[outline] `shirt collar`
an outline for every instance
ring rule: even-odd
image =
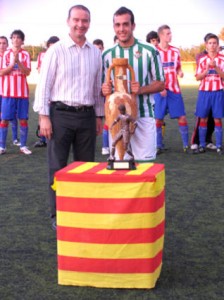
[[[10,50],[8,51],[13,52],[13,48],[9,48],[11,49],[8,49],[5,51]],[[20,52],[24,50],[25,49],[21,48],[17,51]]]
[[[128,50],[126,49],[130,49],[136,45],[138,41],[135,37],[134,39],[134,43],[130,46],[128,47],[124,47],[120,46],[119,42],[116,46],[117,46],[121,49]]]
[[[66,40],[65,38],[65,45],[69,48],[74,46],[78,46],[79,47],[72,39],[68,33]],[[86,40],[82,47],[82,48],[86,47],[90,47],[91,44]]]

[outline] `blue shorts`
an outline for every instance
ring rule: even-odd
[[[210,110],[212,111],[212,115],[214,119],[215,118],[220,119],[224,117],[224,93],[223,89],[218,91],[200,91],[198,92],[198,96],[195,115],[199,117],[204,118],[208,117]]]
[[[2,96],[0,96],[0,114],[1,114],[1,110],[2,102]],[[0,116],[1,119],[1,115]]]
[[[22,119],[28,120],[29,106],[29,100],[26,98],[20,98],[6,97],[2,97],[2,120],[13,120],[15,117],[16,114],[17,118],[21,120]]]
[[[155,118],[158,119],[163,120],[166,114],[169,113],[171,119],[172,118],[173,119],[181,117],[186,115],[185,110],[183,99],[181,94],[177,94],[168,90],[167,91],[167,95],[166,97],[162,97],[160,93],[158,93],[154,94],[155,104]]]

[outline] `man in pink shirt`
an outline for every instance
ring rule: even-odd
[[[74,5],[69,10],[67,20],[67,24],[69,28],[69,33],[62,39],[49,48],[46,53],[41,67],[40,78],[36,89],[35,100],[33,108],[39,113],[40,134],[47,138],[48,172],[49,195],[52,225],[52,229],[56,230],[56,194],[52,187],[54,180],[55,172],[65,167],[69,162],[70,150],[71,148],[74,161],[94,161],[95,155],[96,136],[102,134],[102,118],[104,115],[104,103],[101,94],[102,66],[102,56],[100,50],[89,42],[85,36],[90,26],[90,12],[88,8],[82,5]]]

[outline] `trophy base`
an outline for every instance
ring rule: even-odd
[[[136,170],[136,168],[135,161],[133,160],[120,160],[116,161],[115,159],[115,161],[109,160],[108,163],[107,169],[110,170]]]

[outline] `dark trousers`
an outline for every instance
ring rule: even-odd
[[[48,160],[48,173],[50,205],[51,217],[56,216],[56,193],[51,187],[54,181],[55,172],[63,168],[67,165],[70,152],[72,149],[73,159],[75,161],[94,161],[96,140],[96,118],[94,108],[87,111],[71,111],[57,110],[57,106],[52,105],[50,109],[50,118],[52,123],[53,133],[52,138],[48,142],[47,150]]]

